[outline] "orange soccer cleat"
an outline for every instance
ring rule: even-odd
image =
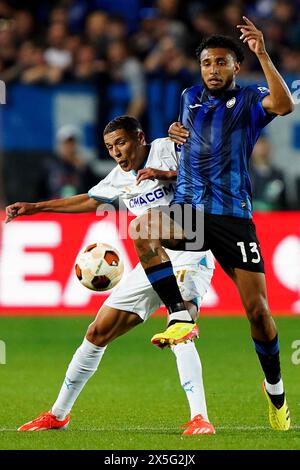
[[[63,420],[58,420],[54,414],[53,415],[50,410],[49,412],[45,412],[35,419],[31,421],[26,423],[18,428],[17,431],[43,431],[53,429],[61,430],[66,429],[69,423],[70,419],[70,414]]]
[[[215,434],[216,432],[214,426],[209,422],[205,420],[201,414],[198,414],[190,421],[186,423],[181,426],[182,428],[186,428],[182,435],[189,435],[208,434]]]

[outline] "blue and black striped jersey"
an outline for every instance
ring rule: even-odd
[[[233,217],[251,218],[252,214],[251,191],[251,185],[249,175],[249,161],[255,144],[262,129],[277,115],[266,113],[262,106],[262,99],[270,93],[267,88],[255,85],[244,87],[237,86],[233,89],[225,92],[221,97],[217,98],[210,95],[203,86],[199,85],[187,89],[183,92],[181,100],[180,121],[190,132],[188,140],[181,148],[180,164],[173,203],[186,203],[194,206],[203,205],[206,213],[235,216]]]

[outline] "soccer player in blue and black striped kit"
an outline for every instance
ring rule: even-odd
[[[204,211],[204,243],[201,250],[211,249],[223,269],[232,279],[237,287],[249,320],[253,342],[265,376],[263,388],[269,407],[269,420],[273,429],[288,430],[290,426],[290,417],[281,376],[277,330],[268,305],[263,260],[252,217],[251,190],[248,168],[251,153],[262,129],[278,115],[285,115],[293,111],[293,101],[287,86],[266,52],[263,35],[248,18],[243,17],[245,24],[237,25],[241,34],[240,38],[258,58],[269,88],[256,85],[239,87],[235,80],[243,60],[243,53],[240,45],[231,38],[222,36],[212,36],[203,41],[197,51],[203,84],[186,89],[181,96],[180,122],[170,125],[169,135],[175,143],[182,144],[180,165],[173,203],[181,206],[183,214],[191,207],[192,216],[188,221],[182,216],[180,224],[185,232],[182,241],[173,236],[168,238],[164,235],[166,215],[161,223],[159,239],[151,238],[151,229],[148,239],[133,237],[140,260],[150,281],[169,311],[169,321],[167,330],[154,336],[151,343],[163,347],[191,339],[197,335],[197,326],[192,323],[177,286],[172,267],[163,247],[182,250],[187,239],[187,229],[191,226],[196,232],[197,209],[201,205]],[[134,220],[132,231],[136,235],[139,224],[151,224],[149,214]],[[172,227],[171,211],[169,221]]]

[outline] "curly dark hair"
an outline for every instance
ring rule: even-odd
[[[131,116],[125,115],[121,116],[119,116],[115,118],[108,123],[104,129],[103,134],[104,135],[105,135],[114,131],[118,129],[123,129],[127,132],[130,133],[134,133],[142,130],[142,129],[141,125],[137,119]]]
[[[204,39],[196,50],[196,56],[199,61],[201,54],[204,49],[213,48],[222,48],[227,49],[234,53],[236,58],[237,62],[242,63],[244,59],[244,54],[242,49],[239,43],[234,39],[232,37],[220,35],[213,35]]]

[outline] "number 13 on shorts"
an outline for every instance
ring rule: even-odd
[[[249,260],[253,263],[259,263],[261,259],[261,256],[256,242],[251,242],[247,243],[240,241],[242,242],[237,242],[237,246],[240,248],[243,262],[246,263],[248,262],[248,257],[249,255]],[[247,257],[247,253],[248,251],[248,255]]]

